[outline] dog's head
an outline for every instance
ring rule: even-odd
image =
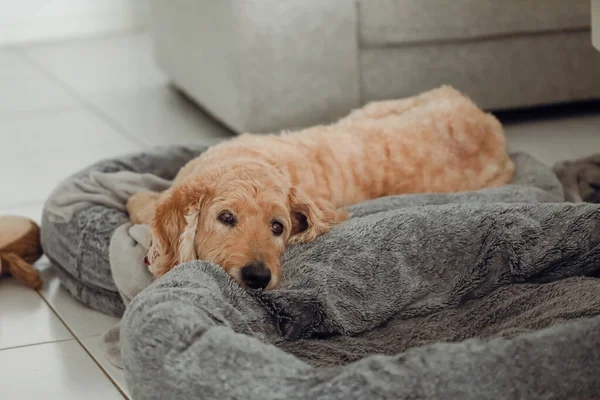
[[[149,268],[156,276],[160,276],[178,264],[197,259],[211,261],[219,265],[242,286],[257,289],[270,289],[278,285],[280,274],[280,258],[287,244],[307,242],[326,232],[334,224],[340,222],[348,216],[345,212],[337,210],[327,201],[312,199],[297,187],[291,187],[275,175],[231,171],[214,177],[203,176],[172,188],[167,196],[158,206],[151,226],[153,242],[148,255]]]

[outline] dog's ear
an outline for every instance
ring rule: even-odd
[[[334,207],[332,203],[321,198],[312,199],[303,191],[296,187],[292,187],[289,194],[290,209],[292,224],[292,228],[289,243],[306,243],[311,241],[328,231],[332,226],[345,220],[351,215],[348,212]]]
[[[154,241],[158,247],[157,258],[152,261],[152,271],[156,276],[160,276],[178,264],[196,259],[196,253],[194,245],[194,240],[198,223],[199,214],[206,203],[210,193],[205,186],[198,181],[193,181],[189,183],[171,188],[166,192],[166,196],[157,206],[151,226]]]

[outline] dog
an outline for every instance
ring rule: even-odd
[[[157,278],[181,263],[197,259],[211,261],[220,266],[243,287],[254,289],[271,289],[277,286],[281,277],[280,258],[287,245],[312,241],[349,217],[344,207],[370,199],[399,194],[466,191],[505,184],[513,177],[514,166],[507,154],[502,126],[495,117],[482,111],[468,98],[453,88],[445,86],[411,98],[371,103],[331,125],[319,126],[281,135],[242,135],[214,146],[184,166],[177,175],[170,189],[162,193],[143,192],[134,194],[127,203],[131,222],[150,224],[152,243],[146,260],[150,270]]]

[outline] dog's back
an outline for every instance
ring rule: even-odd
[[[495,117],[482,111],[467,98],[452,89],[443,88],[427,93],[429,101],[416,102],[411,98],[419,106],[407,107],[407,99],[382,103],[379,110],[376,103],[370,106],[371,112],[358,117],[354,115],[335,124],[315,127],[281,135],[243,135],[212,148],[198,159],[194,168],[226,168],[227,163],[262,162],[276,167],[288,177],[292,185],[300,187],[311,196],[327,199],[340,207],[383,196],[406,193],[449,192],[464,191],[496,186],[506,183],[513,177],[514,167],[507,153],[503,129]],[[385,104],[385,113],[379,112]]]

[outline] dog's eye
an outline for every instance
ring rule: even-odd
[[[284,229],[283,225],[281,222],[277,221],[273,221],[272,224],[272,231],[275,236],[279,236],[283,233]]]
[[[229,211],[223,211],[217,217],[218,221],[225,225],[231,226],[232,227],[236,225],[237,221],[236,217]]]

